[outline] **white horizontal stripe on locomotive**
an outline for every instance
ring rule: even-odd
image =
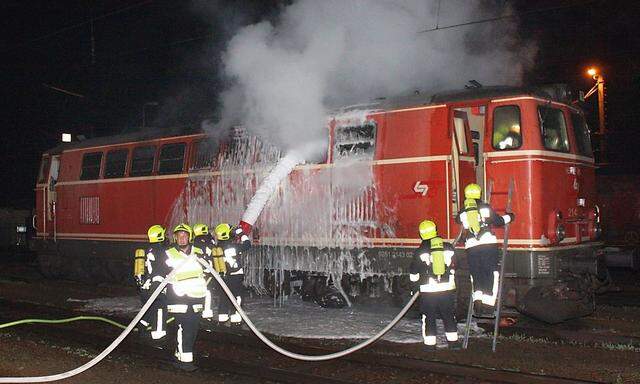
[[[207,171],[201,172],[184,173],[168,175],[156,175],[136,177],[128,177],[88,180],[61,181],[56,184],[57,187],[90,184],[102,184],[124,182],[130,182],[154,180],[185,179],[183,178],[220,176],[224,174],[237,173],[241,171]],[[433,156],[425,156],[398,158],[383,159],[370,161],[369,164],[376,166],[429,162],[450,161],[451,155],[435,155]],[[333,163],[327,163],[325,164],[314,164],[300,165],[295,167],[293,171],[334,168],[339,167],[346,167],[346,165],[337,165]],[[468,162],[474,162],[473,157],[461,156],[458,160]],[[261,173],[268,174],[267,170],[263,171],[243,170],[242,173]]]

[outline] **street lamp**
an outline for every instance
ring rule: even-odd
[[[587,93],[584,98],[585,100],[597,91],[598,93],[598,105],[599,127],[598,133],[600,137],[600,155],[601,161],[604,161],[606,139],[604,138],[605,132],[605,122],[604,99],[604,77],[599,73],[598,68],[592,67],[587,70],[587,74],[594,79],[596,83]]]
[[[159,103],[154,101],[152,102],[147,102],[143,105],[142,112],[142,127],[143,129],[146,125],[146,121],[145,108],[148,106],[158,106],[159,104]]]

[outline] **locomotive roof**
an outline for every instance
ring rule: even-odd
[[[58,154],[65,150],[80,148],[96,147],[98,146],[120,144],[130,142],[146,141],[156,139],[187,135],[191,134],[202,133],[201,128],[185,127],[172,127],[168,128],[148,128],[138,131],[119,134],[107,136],[97,137],[75,142],[61,144],[45,152],[47,154]]]
[[[392,97],[383,97],[375,99],[368,103],[335,109],[333,113],[354,110],[371,109],[384,110],[390,110],[403,108],[463,101],[468,100],[518,96],[531,96],[564,102],[557,94],[566,94],[562,87],[554,86],[539,88],[529,88],[505,86],[483,86],[481,87],[446,91],[430,94],[424,92],[419,89]],[[191,134],[202,133],[202,129],[198,127],[173,127],[169,128],[150,128],[135,132],[99,137],[68,143],[64,143],[44,152],[48,154],[56,154],[69,149],[92,147],[150,140]]]
[[[409,93],[390,98],[383,98],[379,99],[378,108],[388,110],[423,105],[442,104],[469,100],[484,99],[500,97],[525,96],[531,96],[549,99],[555,99],[551,94],[540,88],[530,88],[503,86],[484,86],[476,88],[450,90],[431,94],[425,93],[419,89]]]
[[[348,111],[368,109],[371,110],[390,110],[465,101],[520,96],[531,96],[566,103],[567,94],[566,90],[563,86],[553,85],[552,86],[532,88],[507,86],[484,86],[465,89],[449,90],[435,93],[431,93],[418,89],[390,97],[382,97],[374,99],[367,103],[334,109],[334,113],[340,113]]]

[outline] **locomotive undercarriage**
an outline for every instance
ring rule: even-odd
[[[340,307],[354,303],[384,303],[401,307],[409,299],[412,286],[406,273],[412,256],[412,248],[373,248],[349,250],[334,248],[265,246],[261,245],[253,248],[245,257],[245,284],[258,293],[271,295],[281,301],[294,292],[325,307]],[[509,251],[505,267],[505,291],[503,305],[535,318],[552,323],[586,315],[592,312],[594,294],[607,288],[608,275],[598,256],[597,244],[563,250],[543,251]],[[145,247],[144,243],[105,241],[67,240],[50,241],[36,240],[33,245],[38,254],[38,263],[44,276],[99,283],[134,284],[131,275],[134,249]],[[458,288],[457,311],[459,315],[465,314],[470,291],[469,276],[464,249],[457,249],[456,284]]]

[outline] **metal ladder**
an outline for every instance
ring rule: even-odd
[[[494,311],[494,328],[492,344],[492,351],[495,352],[497,344],[497,339],[499,332],[501,307],[502,305],[502,297],[505,263],[508,245],[509,227],[509,223],[506,223],[505,226],[502,252],[502,256],[500,262],[500,270],[496,304]],[[473,295],[474,289],[472,276],[470,274],[470,284],[471,288],[469,298],[463,343],[462,348],[467,349],[469,340],[471,320],[473,315]],[[514,181],[512,177],[509,182],[507,201],[505,212],[510,212],[514,185]],[[486,195],[487,203],[490,203],[493,183],[490,183]],[[462,229],[460,233],[462,235]]]

